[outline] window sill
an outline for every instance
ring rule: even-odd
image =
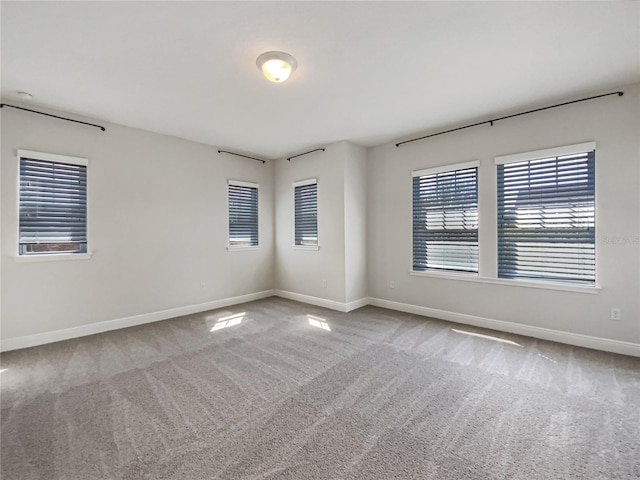
[[[510,280],[497,278],[481,277],[476,274],[472,274],[440,272],[426,272],[409,270],[409,275],[416,276],[445,279],[448,280],[456,280],[499,285],[519,287],[544,289],[589,294],[598,294],[601,289],[599,286],[582,286],[540,281]]]
[[[316,251],[320,249],[320,246],[318,245],[294,245],[293,248],[297,250],[309,250]]]
[[[256,250],[260,248],[260,244],[256,246],[228,246],[226,247],[228,251],[237,251],[252,250]]]
[[[15,256],[14,259],[15,261],[20,263],[39,262],[66,261],[87,260],[91,259],[93,255],[92,253],[85,253],[81,254],[79,253],[77,254],[41,254],[23,255]]]

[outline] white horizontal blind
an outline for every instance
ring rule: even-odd
[[[258,246],[258,186],[244,182],[229,181],[228,189],[229,201],[229,246]]]
[[[595,151],[590,151],[498,165],[498,277],[503,278],[531,279],[590,285],[595,285]]]
[[[313,181],[314,183],[300,182],[305,184],[294,185],[294,205],[295,227],[295,245],[304,246],[318,246],[317,202],[317,182]]]
[[[464,168],[445,171],[438,169],[436,173],[413,176],[413,271],[435,270],[442,270],[478,273],[478,202],[477,165],[469,167],[467,163]]]
[[[87,253],[87,165],[70,164],[29,158],[20,156],[19,215],[19,255],[74,253]]]

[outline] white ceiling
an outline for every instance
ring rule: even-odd
[[[16,98],[15,90],[25,90],[35,95],[31,103],[274,159],[344,139],[369,146],[497,113],[546,104],[640,81],[640,2],[119,2],[1,2],[2,95],[6,101]],[[267,50],[283,50],[295,56],[300,66],[287,83],[269,84],[254,64],[257,56]]]

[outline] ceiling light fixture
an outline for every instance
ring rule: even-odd
[[[19,97],[24,100],[30,100],[34,97],[29,93],[24,91],[18,91],[20,90],[16,91],[16,92],[18,96]]]
[[[286,81],[292,72],[296,70],[297,66],[297,62],[295,58],[288,53],[275,51],[270,51],[262,54],[257,58],[256,63],[258,68],[261,69],[267,79],[272,82],[279,83]]]

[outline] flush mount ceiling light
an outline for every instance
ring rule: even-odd
[[[257,58],[256,63],[258,68],[261,69],[267,79],[272,82],[277,83],[281,83],[288,79],[291,73],[297,69],[297,62],[295,58],[288,53],[275,51],[270,51],[262,54]]]
[[[29,100],[33,98],[33,97],[30,93],[23,91],[16,91],[16,92],[18,96],[19,97],[24,100]]]

